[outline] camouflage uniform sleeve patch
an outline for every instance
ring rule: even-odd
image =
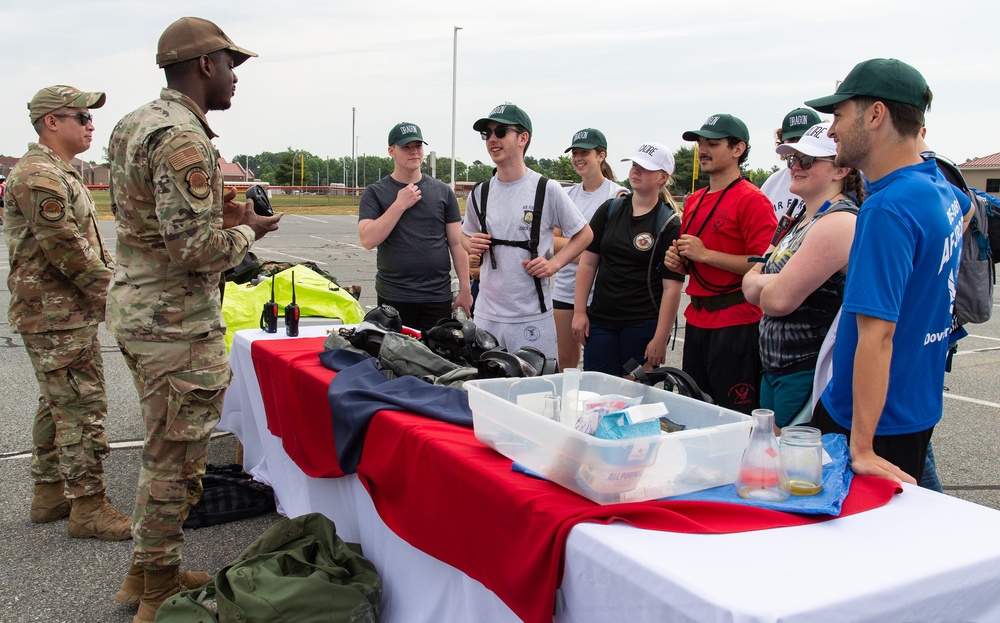
[[[168,160],[172,168],[176,171],[182,170],[190,166],[202,162],[202,156],[195,146],[192,145],[171,155]]]
[[[36,207],[36,215],[35,222],[59,223],[66,217],[69,200],[64,182],[51,172],[41,171],[29,175],[27,182],[32,191],[32,202]]]
[[[64,201],[56,197],[48,197],[41,201],[39,208],[39,213],[41,217],[50,222],[56,222],[64,218],[66,214],[66,209]]]
[[[159,194],[157,204],[171,213],[175,210],[183,211],[185,206],[195,210],[211,210],[213,206],[212,161],[213,152],[210,142],[192,132],[184,132],[165,138],[154,157],[154,167],[158,167],[164,185],[171,181],[176,188],[175,194],[163,189]]]
[[[27,183],[34,190],[39,190],[58,195],[65,195],[66,190],[63,182],[52,173],[47,171],[34,173],[28,176]]]
[[[211,192],[211,188],[206,171],[201,167],[192,167],[185,175],[185,180],[187,184],[188,191],[195,197],[199,199],[206,199]]]

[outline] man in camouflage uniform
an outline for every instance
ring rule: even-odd
[[[186,16],[169,26],[160,37],[156,59],[166,76],[167,86],[156,100],[125,116],[113,130],[109,148],[111,201],[117,227],[117,265],[109,294],[108,327],[114,334],[137,386],[146,430],[133,524],[135,546],[132,564],[115,599],[140,605],[135,621],[152,621],[162,601],[182,588],[201,585],[209,579],[204,573],[180,574],[184,519],[201,494],[210,435],[220,418],[223,396],[231,378],[224,341],[220,284],[221,272],[239,264],[254,241],[277,228],[278,217],[258,217],[251,207],[225,198],[218,154],[210,139],[215,137],[204,115],[207,111],[229,109],[237,80],[233,68],[256,54],[235,45],[214,23]]]
[[[69,535],[121,541],[130,537],[130,519],[107,503],[102,462],[111,451],[103,428],[107,410],[102,359],[97,334],[98,324],[104,320],[106,296],[113,265],[98,229],[95,204],[79,173],[70,164],[73,157],[90,149],[94,128],[89,110],[103,106],[106,94],[84,92],[61,84],[40,90],[28,104],[30,119],[39,137],[11,172],[7,187],[7,222],[4,230],[11,267],[8,282],[10,292],[9,321],[14,332],[20,333],[37,377],[41,395],[33,426],[32,477],[35,483],[30,519],[41,524],[69,516]]]

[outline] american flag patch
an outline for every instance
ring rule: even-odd
[[[202,159],[200,154],[196,147],[191,146],[170,156],[168,160],[174,170],[182,170],[194,164],[200,163]]]

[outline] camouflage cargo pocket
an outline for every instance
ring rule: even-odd
[[[231,371],[228,362],[196,370],[168,375],[169,393],[167,404],[165,439],[173,441],[194,441],[203,439],[209,436],[220,419],[224,394],[231,378]]]
[[[83,435],[83,427],[74,419],[62,419],[56,418],[54,423],[56,431],[54,441],[55,445],[65,448],[75,446],[81,443]]]

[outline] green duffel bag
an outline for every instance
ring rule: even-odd
[[[362,556],[359,545],[345,542],[337,535],[334,523],[318,512],[277,522],[250,545],[233,564],[223,568],[207,586],[182,592],[167,599],[157,612],[156,623],[324,623],[331,622],[374,623],[379,620],[381,605],[381,580],[371,562]]]

